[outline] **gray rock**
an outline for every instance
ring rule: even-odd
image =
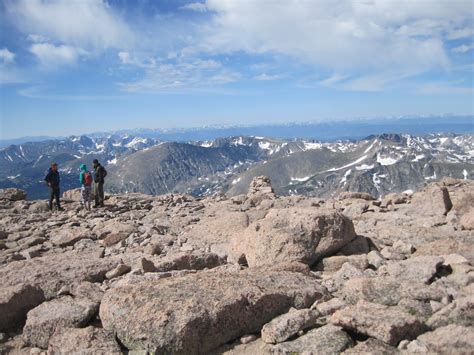
[[[11,201],[17,201],[26,200],[27,196],[26,192],[23,190],[15,188],[7,188],[5,189],[0,189],[0,199],[5,199]]]
[[[432,329],[437,328],[448,325],[453,323],[461,325],[469,326],[474,324],[474,295],[470,295],[466,297],[462,297],[455,300],[434,314],[428,319],[427,323]]]
[[[391,262],[386,265],[388,274],[396,279],[410,281],[412,280],[427,283],[434,277],[443,263],[443,259],[441,257],[433,256],[420,256],[416,257],[413,257],[409,259],[397,262]]]
[[[71,285],[76,282],[85,281],[91,281],[96,282],[103,281],[105,277],[105,273],[119,264],[121,260],[114,258],[99,258],[97,254],[93,252],[76,252],[72,251],[59,254],[46,255],[28,260],[23,260],[12,262],[0,269],[0,279],[4,287],[23,283],[27,283],[33,286],[38,286],[44,293],[46,300],[55,297],[57,293],[63,286]]]
[[[100,328],[90,326],[82,329],[74,328],[59,328],[49,340],[48,350],[48,354],[55,355],[70,354],[95,355],[122,354],[122,352],[112,333]]]
[[[20,325],[25,321],[27,312],[40,304],[44,301],[44,292],[37,287],[26,284],[18,284],[18,285],[7,287],[2,286],[0,289],[0,331],[13,331],[16,327]]]
[[[112,279],[123,275],[131,271],[131,267],[127,265],[123,264],[119,264],[119,265],[105,274],[105,277],[108,279]]]
[[[270,344],[280,343],[286,340],[296,334],[300,331],[315,325],[319,316],[319,312],[314,310],[306,309],[302,309],[300,310],[291,310],[287,313],[279,316],[263,326],[261,333],[263,341]]]
[[[333,254],[356,237],[352,222],[346,217],[338,213],[320,211],[309,208],[288,208],[284,209],[271,209],[264,218],[253,223],[245,230],[244,234],[235,236],[232,242],[233,252],[235,260],[240,259],[240,255],[244,255],[250,267],[269,265],[282,262],[297,261],[311,265],[322,258]]]
[[[367,254],[367,258],[369,265],[370,265],[377,269],[386,263],[386,261],[384,257],[377,251],[376,250],[372,250]]]
[[[317,305],[313,306],[311,307],[314,308],[322,315],[320,316],[327,316],[332,314],[336,311],[343,308],[347,305],[344,301],[338,298],[333,298],[328,301],[316,304]]]
[[[332,354],[338,354],[354,344],[353,343],[352,338],[339,327],[332,325],[328,325],[311,330],[307,333],[295,340],[282,343],[275,346],[271,349],[273,354],[286,354],[284,355],[304,353],[306,355]]]
[[[338,325],[346,329],[370,336],[385,342],[386,343],[395,346],[403,339],[413,339],[427,329],[426,325],[418,318],[403,311],[397,307],[391,307],[363,301],[359,301],[355,306],[350,306],[338,311],[332,315],[330,320],[332,324]]]
[[[386,355],[397,354],[399,353],[398,349],[387,344],[382,341],[372,338],[370,338],[365,341],[360,342],[355,346],[343,352],[342,354],[347,355],[358,355],[362,354],[367,355]]]
[[[60,247],[64,247],[73,245],[80,240],[90,238],[91,236],[91,231],[83,228],[64,228],[55,233],[51,239],[51,242],[55,245]]]
[[[40,347],[44,349],[48,347],[49,338],[52,336],[56,329],[63,327],[84,327],[95,314],[97,309],[95,304],[85,299],[74,299],[70,296],[66,296],[61,298],[46,302],[28,312],[27,319],[23,332],[23,338],[28,345]]]
[[[463,326],[452,324],[446,326],[438,328],[436,330],[422,334],[416,340],[420,346],[426,349],[428,353],[445,353],[472,354],[474,347],[474,326]],[[409,351],[414,348],[409,345],[408,348]]]
[[[293,307],[299,308],[308,307],[317,299],[323,297],[325,291],[316,280],[298,273],[284,272],[247,271],[227,273],[210,271],[187,275],[183,277],[163,279],[159,282],[145,281],[133,285],[114,288],[105,294],[100,307],[100,315],[104,328],[113,331],[124,345],[131,350],[143,350],[168,353],[190,353],[205,352],[240,336],[257,332],[264,324]]]

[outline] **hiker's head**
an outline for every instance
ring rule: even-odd
[[[80,166],[80,170],[83,171],[87,171],[87,168],[85,164],[81,164]]]
[[[94,168],[98,166],[99,164],[98,160],[96,158],[95,160],[94,158],[93,163]]]
[[[51,168],[53,171],[57,171],[58,169],[58,164],[57,163],[53,163],[51,164]]]

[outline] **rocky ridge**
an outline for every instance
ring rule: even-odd
[[[45,201],[28,201],[21,190],[0,190],[0,353],[48,353],[115,354],[139,351],[162,354],[237,354],[430,353],[470,353],[474,347],[474,239],[474,181],[445,179],[412,194],[389,194],[379,201],[366,193],[345,192],[334,198],[325,200],[298,195],[280,197],[275,194],[269,178],[257,177],[252,182],[248,193],[227,198],[223,193],[204,198],[173,194],[154,196],[140,194],[108,195],[105,208],[86,212],[80,206],[78,192],[74,190],[64,193],[64,212],[48,212]]]

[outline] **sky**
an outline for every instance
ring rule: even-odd
[[[0,139],[40,135],[58,136],[132,128],[160,128],[334,120],[367,117],[445,114],[474,115],[474,0],[208,0],[204,1],[160,0],[1,0],[0,5]]]

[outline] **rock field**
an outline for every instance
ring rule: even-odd
[[[25,192],[15,189],[0,190],[0,353],[17,354],[147,354],[408,354],[415,353],[474,354],[474,181],[446,178],[412,194],[389,194],[378,201],[368,194],[344,192],[336,199],[324,200],[297,195],[285,197],[275,196],[269,178],[256,177],[247,194],[227,198],[224,194],[198,199],[189,196],[172,194],[157,196],[131,194],[107,196],[106,207],[88,212],[80,206],[78,189],[64,192],[63,205],[65,211],[49,212],[45,201],[27,201]]]

